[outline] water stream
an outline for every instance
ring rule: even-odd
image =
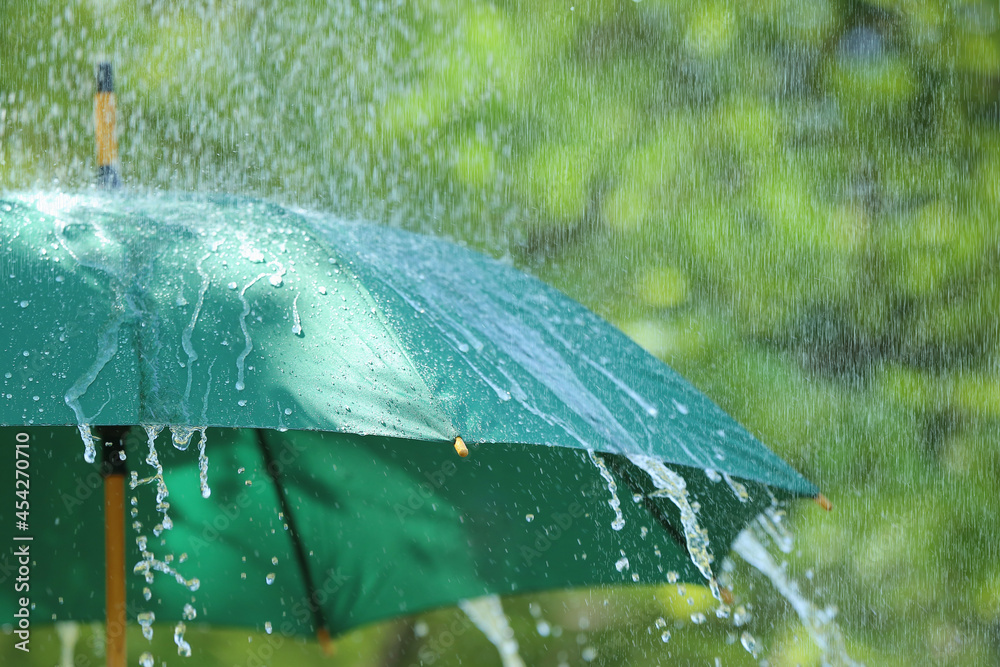
[[[478,598],[459,601],[458,605],[468,617],[486,636],[498,649],[504,667],[524,667],[525,663],[520,657],[518,644],[515,638],[507,617],[503,610],[499,596],[491,595]]]

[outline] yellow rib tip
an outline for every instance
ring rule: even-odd
[[[330,637],[329,633],[326,628],[319,628],[316,633],[316,636],[322,651],[327,656],[332,656],[335,652],[335,646]]]
[[[832,503],[820,492],[814,499],[817,504],[823,509],[827,511],[832,510]]]
[[[454,442],[454,446],[455,450],[459,456],[463,458],[468,456],[469,451],[466,445],[461,437],[457,436]]]

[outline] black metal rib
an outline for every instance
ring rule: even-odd
[[[308,564],[304,547],[302,543],[293,512],[288,502],[280,477],[280,473],[264,437],[263,429],[256,429],[255,434],[265,465],[266,470],[276,490],[284,520],[288,527],[287,531],[292,542],[302,575],[309,601],[309,607],[312,612],[317,631],[328,630],[324,614],[320,605],[317,601],[316,588]]]

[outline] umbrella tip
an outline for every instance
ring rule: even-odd
[[[468,456],[469,452],[468,448],[460,436],[456,436],[454,443],[455,450],[459,456],[463,458]]]
[[[335,652],[335,646],[330,637],[329,633],[325,627],[321,627],[317,629],[316,635],[322,651],[326,656],[332,656]]]
[[[832,504],[821,492],[814,497],[815,502],[823,509],[827,511],[832,510]]]

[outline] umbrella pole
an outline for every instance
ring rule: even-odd
[[[105,551],[106,559],[106,645],[107,667],[125,667],[127,654],[126,649],[125,530],[125,483],[126,465],[121,455],[124,451],[124,437],[128,429],[123,427],[109,427],[99,434],[104,438],[102,472],[104,483]]]
[[[98,168],[98,186],[107,189],[115,189],[121,185],[117,170],[116,107],[112,66],[110,62],[102,62],[98,64],[97,89],[94,102],[96,151]]]

